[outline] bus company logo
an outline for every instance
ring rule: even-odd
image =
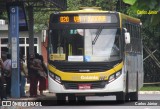
[[[72,76],[72,80],[98,80],[99,78],[100,77],[93,75],[95,76],[87,76],[81,75],[83,76]]]
[[[11,106],[11,101],[2,101],[2,106]]]

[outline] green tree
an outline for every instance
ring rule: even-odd
[[[35,32],[42,31],[40,30],[47,29],[48,28],[49,18],[51,13],[54,13],[50,11],[46,12],[47,11],[38,11],[40,12],[35,12],[34,15],[34,28]]]
[[[145,46],[146,44],[150,49],[155,50],[156,48],[160,48],[160,43],[159,45],[160,37],[160,1],[158,0],[147,0],[147,3],[146,0],[123,0],[124,2],[129,4],[131,5],[129,9],[128,10],[128,14],[129,14],[133,16],[137,16],[136,17],[140,18],[143,24],[142,29],[142,33]],[[153,10],[154,11],[158,11],[158,13],[156,14],[137,14],[138,9],[139,10],[142,11],[146,11],[148,12]]]
[[[67,10],[78,10],[80,6],[81,7],[82,6],[81,1],[82,0],[67,0],[67,4],[68,8]]]
[[[75,1],[71,0],[67,0],[68,10],[76,10],[80,8],[81,7],[100,7],[104,10],[106,10],[115,11],[116,9],[116,2],[117,4],[118,0],[73,0]]]
[[[160,22],[160,1],[158,0],[146,0],[148,1],[144,0],[123,0],[124,2],[130,4],[131,6],[129,10],[128,9],[128,14],[136,16],[143,16],[143,14],[139,14],[139,15],[137,13],[138,10],[143,11],[143,10],[148,12],[151,11],[156,11],[159,13],[155,14],[151,14],[149,15],[148,13],[147,21],[146,19],[147,23],[149,23],[154,26],[158,25]]]

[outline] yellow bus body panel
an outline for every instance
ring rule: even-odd
[[[116,65],[116,66],[109,70],[102,72],[98,72],[90,73],[86,72],[88,73],[82,72],[84,73],[80,73],[74,72],[76,73],[72,72],[64,72],[57,69],[53,66],[52,65],[48,65],[48,67],[50,71],[50,73],[52,73],[58,75],[61,79],[63,81],[99,81],[103,79],[104,80],[108,80],[109,76],[110,76],[115,73],[122,69],[123,65],[123,62],[120,62],[122,63]]]

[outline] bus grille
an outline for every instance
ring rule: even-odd
[[[79,89],[78,85],[81,84],[90,84],[91,88],[91,89],[95,89],[104,88],[107,83],[107,81],[100,81],[96,82],[82,82],[84,83],[80,82],[63,82],[65,89]]]

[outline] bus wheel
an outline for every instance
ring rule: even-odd
[[[78,103],[84,103],[86,100],[85,96],[77,96],[77,99]]]
[[[130,96],[128,92],[125,96],[125,101],[128,102],[129,102]]]
[[[130,100],[133,101],[138,101],[138,91],[134,92],[131,92],[130,95]]]
[[[124,92],[120,92],[122,93],[118,93],[116,96],[116,99],[118,103],[124,103],[125,101],[125,96]]]
[[[137,89],[136,87],[136,92],[131,92],[130,95],[130,100],[133,101],[138,101],[138,81],[137,83],[137,87],[136,85]]]
[[[57,100],[57,104],[65,104],[66,100],[66,96],[63,94],[56,94]]]
[[[69,104],[75,104],[76,100],[76,96],[72,94],[68,95],[68,100]]]

